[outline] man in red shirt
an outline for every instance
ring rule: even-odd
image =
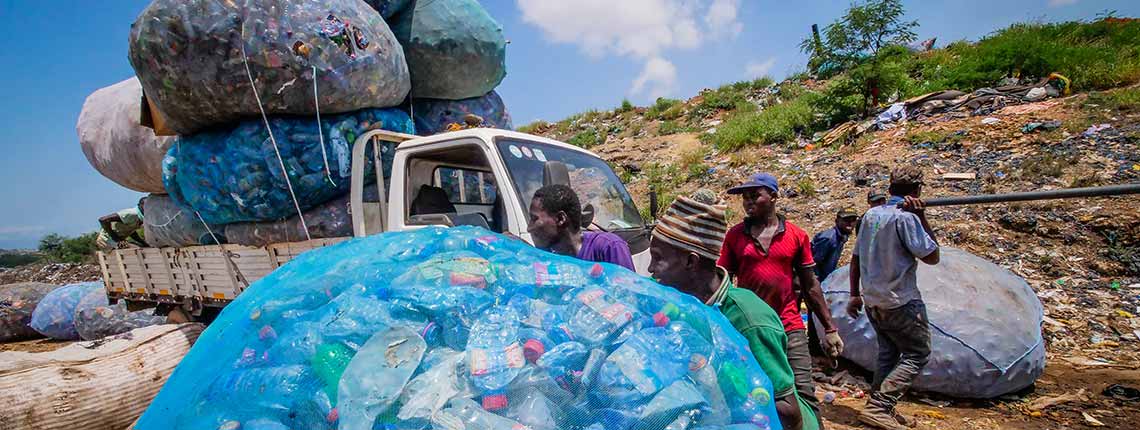
[[[728,190],[728,194],[738,194],[742,196],[745,220],[728,231],[718,264],[737,278],[736,286],[751,290],[779,314],[787,335],[787,357],[794,373],[798,394],[817,411],[818,404],[811,375],[812,366],[806,329],[798,307],[798,293],[793,287],[793,277],[798,278],[799,284],[806,288],[806,301],[810,311],[816,314],[826,334],[822,347],[829,356],[838,357],[843,347],[813,268],[815,264],[811,251],[811,240],[805,232],[776,213],[776,202],[778,198],[778,183],[775,177],[766,173],[758,173],[750,178],[748,182]]]

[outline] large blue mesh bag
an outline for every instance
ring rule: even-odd
[[[85,340],[94,340],[127,332],[139,328],[153,325],[162,324],[166,321],[166,317],[154,315],[154,309],[145,309],[132,312],[128,310],[125,301],[121,300],[111,303],[104,288],[90,289],[76,306],[74,318],[74,325],[79,336]]]
[[[500,96],[496,92],[492,91],[482,96],[461,100],[413,99],[413,116],[417,133],[424,136],[445,132],[450,124],[464,125],[464,118],[469,114],[476,115],[483,119],[483,126],[505,129],[513,129],[511,118]]]
[[[304,225],[298,216],[279,221],[235,223],[224,226],[224,234],[227,243],[261,247],[277,243],[302,241],[308,239],[353,236],[350,196],[346,194],[304,211]],[[363,202],[379,202],[376,184],[364,187]]]
[[[390,20],[393,32],[404,49],[412,84],[411,95],[415,98],[428,98],[457,100],[483,96],[499,85],[506,74],[506,40],[501,27],[476,0],[415,0]]]
[[[97,293],[105,294],[102,282],[83,282],[59,287],[49,293],[41,299],[34,309],[29,325],[36,331],[46,337],[59,340],[80,340],[81,338],[75,324],[75,315],[82,299],[90,294]]]
[[[967,398],[991,398],[1022,389],[1032,384],[1044,371],[1045,351],[1041,328],[1044,314],[1042,304],[1033,290],[1022,278],[982,258],[959,249],[942,247],[940,264],[934,265],[918,264],[917,281],[926,307],[931,328],[931,357],[914,384],[914,389]],[[877,337],[864,312],[852,321],[845,310],[849,300],[849,267],[845,266],[829,275],[822,285],[840,334],[845,343],[843,356],[867,369],[876,369]]]
[[[182,135],[260,115],[262,107],[267,114],[328,114],[399,105],[408,94],[410,83],[403,51],[380,14],[358,0],[247,0],[217,1],[155,0],[140,14],[130,29],[129,59],[149,100],[165,115],[169,127]],[[250,84],[251,76],[262,104],[260,108]]]
[[[169,196],[181,207],[198,212],[207,224],[226,224],[235,222],[280,220],[296,215],[296,209],[274,148],[262,120],[247,120],[230,129],[205,132],[178,138],[163,161],[163,181]],[[269,122],[301,211],[308,209],[348,192],[351,180],[351,150],[357,138],[367,131],[377,129],[408,133],[414,133],[413,122],[406,112],[396,109],[366,109],[348,114],[322,116],[320,124],[324,139],[318,130],[316,117],[272,117]],[[390,175],[394,147],[391,143],[381,146],[385,178]],[[373,174],[374,169],[365,167],[365,175]]]
[[[307,252],[249,287],[206,330],[135,426],[139,429],[586,429],[609,430],[707,428],[763,429],[780,428],[771,399],[771,383],[754,359],[745,340],[715,308],[619,267],[553,255],[477,227],[432,228],[355,239]]]

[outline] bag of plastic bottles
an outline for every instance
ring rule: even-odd
[[[447,131],[449,125],[454,124],[464,125],[466,115],[471,114],[476,115],[483,119],[482,126],[509,130],[513,128],[510,116],[501,98],[496,92],[492,91],[480,97],[458,100],[414,99],[413,104],[413,112],[417,134],[425,136],[431,135]]]
[[[102,175],[122,186],[137,191],[151,193],[164,193],[161,168],[163,159],[173,139],[155,136],[153,130],[140,125],[142,89],[137,78],[133,77],[121,82],[95,91],[85,101],[76,126],[78,136],[84,154],[91,165]]]
[[[1030,286],[1015,274],[982,258],[959,249],[942,247],[940,263],[932,266],[919,263],[917,271],[917,283],[927,310],[931,334],[931,356],[914,384],[914,389],[967,398],[993,398],[1022,389],[1032,384],[1044,372],[1045,350],[1041,329],[1044,314],[1041,302]],[[867,369],[875,369],[878,348],[876,335],[864,312],[854,321],[845,312],[849,299],[849,267],[845,266],[829,275],[822,286],[840,334],[845,343],[843,356]]]
[[[360,238],[307,252],[250,286],[211,324],[136,425],[135,429],[531,429],[535,430],[578,429],[617,430],[708,428],[778,429],[769,380],[753,357],[745,340],[715,308],[617,266],[588,262],[542,252],[523,243],[476,227],[430,228]]]
[[[305,230],[299,218],[295,216],[286,220],[269,222],[234,223],[226,225],[224,230],[227,243],[261,247],[275,243],[294,242],[306,240]],[[350,196],[346,194],[304,212],[304,225],[308,227],[309,239],[353,236],[352,218],[350,208]],[[376,185],[369,185],[364,188],[364,202],[377,202],[379,198]]]
[[[224,225],[205,225],[193,212],[180,208],[168,195],[151,194],[143,201],[144,225],[144,233],[147,244],[152,247],[179,247],[216,244],[215,238],[225,244]]]
[[[132,312],[128,310],[125,303],[121,300],[114,304],[110,304],[105,289],[90,289],[76,306],[74,321],[76,331],[83,340],[94,340],[123,333],[138,328],[165,323],[166,317],[153,315],[153,309],[148,309]]]
[[[0,342],[10,342],[38,338],[43,336],[29,326],[35,307],[46,295],[57,287],[53,285],[33,282],[9,284],[0,286]]]
[[[259,95],[262,107],[268,115],[294,114],[301,115],[344,113],[366,108],[397,106],[404,100],[411,86],[403,51],[380,14],[356,0],[268,0],[205,1],[153,0],[132,25],[129,41],[129,58],[150,101],[166,118],[168,126],[182,136],[262,114],[253,90]],[[251,76],[256,88],[250,86]]]
[[[505,51],[506,41],[501,27],[476,0],[414,0],[390,21],[393,33],[403,48],[411,76],[411,95],[415,98],[426,98],[456,100],[480,97],[497,87],[506,75]]]
[[[366,3],[378,12],[386,19],[395,15],[403,10],[411,0],[364,0]]]
[[[169,194],[180,207],[197,211],[206,223],[225,224],[237,222],[281,220],[296,215],[296,209],[277,155],[261,120],[247,120],[233,128],[180,137],[171,148],[163,162],[164,183]],[[270,125],[300,208],[306,210],[348,192],[351,180],[351,152],[357,137],[370,130],[381,129],[412,134],[415,127],[406,112],[396,109],[367,109],[349,114],[322,116],[320,133],[315,117],[276,117],[270,119]],[[389,177],[395,146],[389,142],[382,146],[385,177]],[[365,157],[369,164],[364,169],[367,180],[373,172],[370,155]]]
[[[75,321],[75,314],[81,300],[89,294],[96,293],[106,294],[102,282],[84,282],[62,286],[55,289],[49,293],[36,305],[29,325],[36,331],[46,337],[58,340],[80,340],[81,338],[76,328]]]

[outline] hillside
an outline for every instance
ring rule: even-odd
[[[1097,92],[1079,92],[1104,85],[1073,84],[1079,93],[1032,102],[1011,99],[975,110],[952,109],[884,125],[881,130],[829,134],[828,128],[841,124],[840,131],[869,127],[872,116],[817,125],[826,114],[804,99],[825,96],[841,76],[825,82],[801,76],[776,84],[766,78],[707,90],[687,100],[660,99],[650,107],[623,106],[609,111],[590,111],[555,123],[537,122],[523,130],[587,147],[608,161],[624,179],[643,213],[648,215],[648,191],[657,190],[664,207],[674,196],[704,187],[720,192],[730,204],[730,222],[740,221],[739,200],[722,192],[758,170],[774,173],[781,181],[780,211],[811,234],[831,227],[835,211],[847,205],[863,212],[868,189],[886,190],[889,168],[904,164],[918,165],[926,172],[928,197],[1013,192],[1140,182],[1140,88],[1134,85]],[[1100,393],[1110,382],[1136,386],[1140,383],[1140,294],[1140,204],[1134,196],[935,208],[929,214],[943,244],[963,248],[991,260],[1027,279],[1047,308],[1045,328],[1049,365],[1035,390],[991,402],[951,401],[946,409],[917,401],[925,395],[913,396],[903,409],[933,428],[1038,428],[1087,422],[1082,412],[1094,411],[1094,418],[1112,427],[1140,414],[1140,405],[1115,401]],[[853,424],[862,399],[843,397],[823,412],[834,428]],[[1058,407],[1031,409],[1032,401],[1070,394]],[[852,393],[860,384],[850,378],[845,379]],[[924,55],[935,58],[947,52],[937,51]],[[898,99],[915,95],[900,91]]]

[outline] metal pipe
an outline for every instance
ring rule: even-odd
[[[1063,189],[1054,190],[968,196],[939,197],[924,200],[926,207],[995,203],[1040,200],[1125,195],[1140,194],[1140,183],[1136,184],[1129,184],[1095,187]]]

